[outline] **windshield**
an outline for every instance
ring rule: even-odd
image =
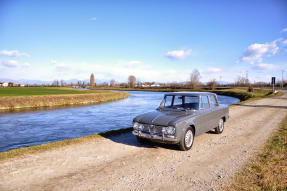
[[[172,95],[167,95],[166,97],[165,95],[163,102],[162,101],[161,107],[166,108],[179,109],[183,109],[198,110],[199,108],[199,97],[197,96],[190,96]]]

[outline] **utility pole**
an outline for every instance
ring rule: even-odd
[[[249,85],[248,72],[248,70],[246,70],[245,84],[248,85]]]
[[[283,78],[284,70],[281,70],[282,74],[281,89],[282,88],[283,90],[283,85],[284,81]]]

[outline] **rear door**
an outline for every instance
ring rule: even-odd
[[[219,120],[221,117],[221,112],[218,110],[220,110],[219,105],[219,103],[218,103],[216,98],[215,95],[209,95],[209,98],[211,110],[210,113],[211,111],[211,118],[212,116],[211,123],[211,128],[213,128],[217,127]]]
[[[199,115],[196,119],[195,121],[195,125],[198,127],[197,130],[198,132],[195,134],[200,134],[208,131],[211,129],[213,121],[212,120],[212,116],[211,109],[208,96],[206,95],[204,95],[200,97],[200,102]]]

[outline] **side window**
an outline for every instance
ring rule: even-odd
[[[206,109],[208,109],[210,107],[209,104],[208,96],[201,96],[201,108]]]
[[[216,99],[214,95],[210,95],[212,96],[209,96],[210,100],[210,103],[211,107],[215,107],[218,106]]]
[[[172,103],[173,96],[166,96],[165,98],[164,107],[171,107]]]
[[[194,109],[198,110],[199,108],[199,97],[197,96],[186,96],[185,99],[185,103],[184,107],[188,109]]]
[[[176,96],[175,95],[174,100],[173,106],[178,106],[182,107],[183,105],[183,96]]]

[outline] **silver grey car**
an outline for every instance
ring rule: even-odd
[[[216,134],[221,134],[224,129],[224,124],[229,116],[229,110],[227,105],[222,105],[218,103],[217,94],[206,92],[174,92],[172,93],[166,93],[159,107],[153,112],[146,113],[138,116],[133,119],[133,133],[141,143],[146,142],[146,140],[150,140],[154,141],[174,144],[178,144],[181,150],[188,150],[192,147],[195,135],[196,136],[214,129]]]

